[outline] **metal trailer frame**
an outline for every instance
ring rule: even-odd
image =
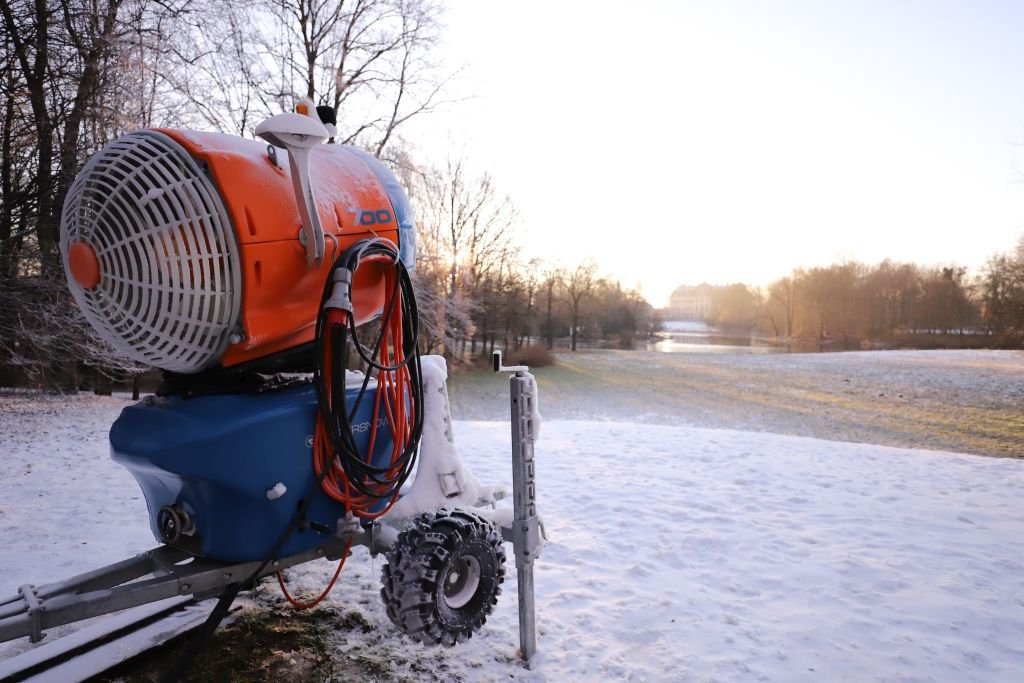
[[[34,643],[46,636],[44,629],[66,624],[177,596],[191,595],[199,599],[218,596],[229,584],[247,581],[263,562],[228,563],[194,556],[173,546],[164,545],[124,560],[60,581],[40,586],[28,584],[21,586],[17,595],[0,600],[0,642],[26,636]],[[260,576],[318,558],[339,559],[345,550],[346,542],[338,538],[330,538],[317,548],[292,556],[270,562]]]
[[[375,555],[388,549],[397,539],[397,530],[377,521],[365,528],[341,522],[337,536],[327,538],[321,545],[302,553],[269,562],[258,576],[252,576],[264,562],[229,563],[195,556],[174,546],[164,545],[130,558],[61,581],[39,586],[27,584],[20,587],[17,595],[0,600],[0,643],[27,635],[34,644],[42,639],[46,629],[178,596],[192,596],[200,600],[218,596],[230,585],[258,579],[286,568],[320,558],[339,560],[349,543],[366,546]],[[513,476],[513,526],[500,528],[504,541],[513,544],[517,572],[521,655],[527,665],[537,650],[534,593],[533,562],[540,555],[542,529],[536,506],[534,455],[536,385],[526,366],[502,366],[500,351],[494,354],[494,371],[514,373],[510,380],[510,398]]]

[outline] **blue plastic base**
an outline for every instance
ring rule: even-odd
[[[168,397],[127,407],[109,431],[113,459],[133,473],[143,491],[149,510],[151,528],[158,541],[157,512],[165,505],[180,504],[194,520],[203,556],[226,561],[261,561],[293,519],[301,499],[317,486],[312,465],[312,446],[317,404],[315,390],[311,384],[264,394],[235,394],[192,398]],[[333,527],[344,512],[342,505],[318,491],[309,509],[306,519]],[[295,531],[278,554],[279,558],[314,548],[327,538],[327,534],[310,529]],[[367,447],[373,408],[373,390],[369,390],[353,422],[357,443],[363,453]],[[375,448],[375,463],[387,458],[392,444],[381,429]],[[268,499],[267,492],[280,482],[287,491],[275,500]],[[359,390],[354,388],[347,392],[351,404]]]

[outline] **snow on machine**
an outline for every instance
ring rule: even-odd
[[[355,544],[386,555],[381,594],[387,614],[396,627],[418,641],[453,646],[479,629],[495,605],[505,574],[504,541],[512,541],[517,565],[522,656],[528,660],[535,650],[532,564],[541,547],[533,474],[536,386],[524,367],[505,368],[497,355],[494,370],[511,371],[513,508],[495,508],[503,491],[481,485],[460,462],[452,441],[444,360],[417,353],[417,308],[409,272],[415,257],[415,230],[409,201],[393,174],[380,161],[352,146],[328,144],[332,113],[305,101],[295,111],[268,118],[255,131],[267,144],[220,134],[158,129],[133,132],[110,143],[89,160],[67,194],[61,226],[61,249],[72,295],[93,327],[120,352],[165,371],[158,394],[124,409],[110,430],[111,456],[132,473],[144,493],[157,549],[50,586],[22,585],[18,595],[0,601],[0,641],[27,636],[34,642],[44,637],[43,629],[176,596],[221,597],[207,628],[212,631],[236,594],[263,576],[321,557],[342,562]]]

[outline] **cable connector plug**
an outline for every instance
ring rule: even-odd
[[[332,279],[332,289],[330,297],[324,302],[323,307],[327,312],[327,320],[332,323],[345,324],[349,315],[353,313],[353,306],[350,296],[353,273],[348,267],[339,267],[333,270]]]
[[[364,531],[359,521],[350,510],[344,518],[338,518],[336,528],[336,536],[340,539],[351,542],[357,536],[361,535]]]

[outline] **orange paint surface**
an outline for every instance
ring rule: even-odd
[[[224,366],[235,365],[314,340],[315,322],[324,283],[333,260],[347,247],[364,237],[379,236],[398,244],[397,225],[387,193],[374,174],[355,154],[338,145],[322,145],[314,149],[309,167],[318,211],[326,237],[326,255],[319,267],[307,268],[305,250],[298,239],[301,221],[293,190],[286,154],[278,149],[279,168],[267,158],[267,144],[221,134],[164,129],[160,130],[183,146],[198,161],[206,165],[226,206],[236,234],[242,272],[242,323],[245,339],[228,347],[221,360]],[[381,269],[365,266],[358,271],[353,286],[353,302],[357,325],[378,315],[384,303],[384,284]],[[391,222],[369,228],[359,224],[362,216],[383,211],[391,216]]]
[[[92,246],[84,242],[75,242],[68,248],[68,266],[75,281],[84,289],[93,289],[99,284],[101,277],[99,260],[95,250]]]

